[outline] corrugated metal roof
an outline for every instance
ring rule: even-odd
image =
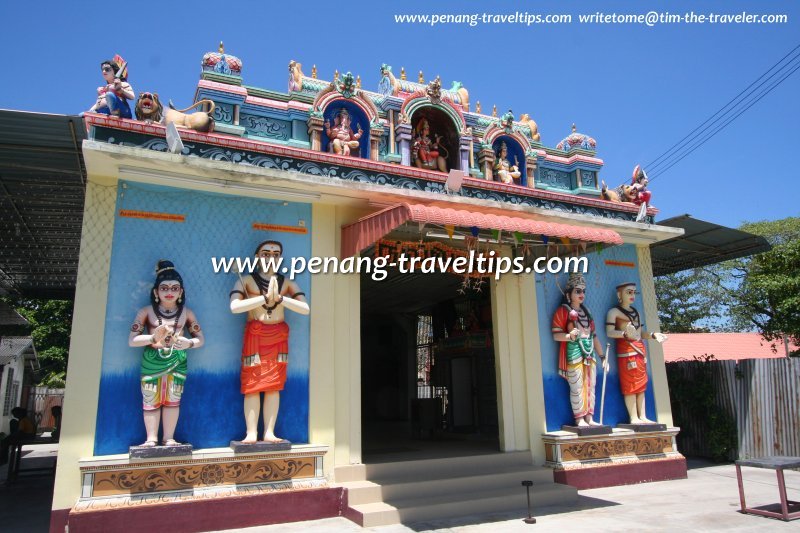
[[[0,327],[5,326],[25,326],[30,323],[16,311],[13,307],[2,301],[0,301]]]
[[[668,340],[662,345],[664,353],[665,362],[674,362],[684,360],[692,360],[694,356],[713,355],[718,360],[733,360],[779,358],[786,358],[785,345],[780,341],[775,342],[776,352],[772,348],[772,342],[767,341],[758,333],[682,333],[680,334],[669,334]],[[790,351],[798,350],[797,346],[790,344]]]
[[[74,292],[77,270],[86,179],[86,173],[80,145],[86,136],[82,117],[0,110],[0,292],[20,294],[30,297],[71,298]]]
[[[694,218],[687,214],[657,222],[661,226],[682,228],[686,231],[683,236],[650,245],[654,276],[658,276],[756,254],[771,250],[771,246],[764,237]]]
[[[35,360],[36,356],[32,338],[28,336],[23,337],[15,336],[5,336],[0,339],[0,365],[4,365],[21,356],[25,357],[26,360]]]

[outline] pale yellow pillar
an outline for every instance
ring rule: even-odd
[[[500,448],[504,451],[526,450],[530,448],[528,385],[526,362],[532,348],[523,334],[527,321],[525,314],[528,306],[521,298],[522,287],[525,283],[522,276],[506,274],[499,281],[491,283],[497,391]],[[507,255],[507,249],[503,255]]]
[[[336,457],[334,467],[361,463],[362,459],[361,445],[362,439],[361,404],[361,337],[360,274],[340,274],[335,276],[335,335],[332,345],[335,356],[335,374],[336,386],[335,397]],[[335,224],[333,228],[336,251],[334,255],[338,256],[341,249],[341,227],[356,220],[363,215],[362,211],[337,206]]]
[[[651,365],[652,383],[656,406],[657,422],[667,424],[670,428],[673,424],[663,348],[660,344],[654,341],[648,341],[649,364]],[[639,266],[640,286],[645,323],[648,331],[660,331],[660,322],[658,317],[656,296],[652,270],[651,255],[649,245],[637,246],[637,255]]]
[[[100,185],[91,181],[87,185],[83,220],[75,301],[63,413],[62,432],[59,444],[58,460],[52,505],[53,510],[72,508],[80,496],[81,483],[78,459],[93,455],[94,442],[102,361],[106,308],[117,186],[113,185]]]
[[[327,445],[331,449],[323,462],[325,476],[330,477],[334,467],[336,434],[335,421],[335,354],[331,348],[331,339],[335,338],[335,290],[334,275],[311,275],[310,351],[309,372],[309,441],[314,444]],[[335,206],[315,204],[312,207],[312,244],[311,255],[318,257],[331,257],[336,255],[335,240],[332,229],[335,225]]]
[[[309,382],[310,391],[309,438],[311,443],[329,445],[330,451],[324,462],[326,476],[331,477],[334,467],[361,463],[361,397],[360,393],[361,375],[360,346],[360,278],[358,274],[339,274],[330,273],[312,275],[312,299]],[[347,208],[330,205],[314,204],[313,209],[312,255],[319,257],[339,257],[341,226],[357,218],[358,214]]]
[[[543,464],[545,460],[545,448],[541,436],[546,430],[546,420],[541,345],[541,333],[548,334],[548,331],[540,332],[539,327],[538,304],[536,292],[536,277],[532,274],[520,276],[519,290],[523,320],[522,336],[523,341],[524,374],[526,382],[529,440],[532,457],[534,464]]]

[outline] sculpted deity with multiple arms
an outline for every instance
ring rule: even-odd
[[[230,294],[230,310],[234,313],[248,313],[241,362],[241,391],[244,396],[244,411],[246,427],[246,434],[242,442],[253,443],[257,441],[257,427],[260,409],[263,413],[264,427],[263,441],[276,443],[284,440],[274,434],[280,402],[280,393],[284,388],[287,376],[289,327],[284,318],[284,309],[306,315],[311,311],[304,294],[296,283],[277,273],[277,262],[282,255],[283,247],[280,242],[269,240],[258,245],[255,254],[260,261],[261,270],[239,278]],[[264,395],[262,410],[260,397],[262,391]]]
[[[350,125],[351,119],[348,111],[343,107],[338,112],[335,119],[333,128],[331,128],[329,120],[325,122],[325,129],[333,152],[337,154],[347,156],[351,155],[351,151],[359,149],[359,140],[363,134],[363,130],[360,124],[357,125],[358,132],[354,134]]]
[[[143,446],[152,447],[157,446],[159,422],[162,422],[163,444],[169,446],[179,445],[173,438],[179,415],[179,408],[187,373],[187,349],[201,347],[204,343],[204,336],[194,313],[185,306],[186,298],[181,277],[171,261],[160,260],[156,268],[156,279],[150,295],[151,304],[140,309],[130,329],[129,342],[130,347],[144,347],[141,368],[141,390],[143,398],[144,422],[147,436]],[[185,328],[189,331],[190,337],[182,336]]]
[[[553,339],[559,343],[559,375],[568,381],[570,392],[570,402],[576,426],[601,425],[593,420],[595,405],[595,394],[597,355],[601,358],[604,370],[608,370],[608,363],[602,350],[602,346],[595,332],[594,321],[588,309],[584,304],[586,293],[586,283],[581,273],[573,273],[569,277],[564,295],[564,302],[555,312],[552,322]]]
[[[642,339],[647,338],[661,343],[667,340],[667,336],[659,332],[648,333],[645,329],[638,311],[633,305],[636,293],[636,283],[628,282],[616,287],[619,304],[608,311],[606,322],[607,337],[616,339],[616,346],[620,385],[631,424],[652,423],[645,415],[645,392],[648,380],[646,351]]]

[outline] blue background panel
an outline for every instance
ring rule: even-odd
[[[268,239],[280,240],[284,246],[284,259],[288,262],[292,256],[310,257],[311,207],[307,204],[248,198],[121,181],[119,185],[109,281],[99,402],[94,454],[101,455],[127,452],[129,446],[145,440],[139,377],[142,348],[130,348],[127,343],[131,324],[139,308],[149,305],[149,294],[155,279],[155,265],[159,259],[171,259],[184,281],[187,307],[194,311],[205,335],[205,346],[188,351],[188,372],[175,439],[199,448],[223,446],[244,436],[243,396],[240,392],[240,362],[246,314],[233,315],[229,309],[229,294],[237,279],[234,273],[214,273],[211,257],[251,257],[259,243]],[[288,379],[283,393],[276,431],[278,435],[298,443],[308,442],[309,317],[286,311],[286,320],[290,328]],[[119,216],[121,209],[184,215],[184,223]],[[303,223],[309,229],[307,234],[255,230],[253,223],[295,226]],[[311,304],[310,279],[306,272],[295,279]]]

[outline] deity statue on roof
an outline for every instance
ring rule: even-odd
[[[446,163],[447,151],[441,144],[442,137],[438,135],[434,135],[434,139],[430,139],[430,126],[427,119],[423,117],[418,123],[415,129],[415,138],[412,151],[412,163],[419,168],[447,172],[447,167]]]
[[[645,417],[645,393],[648,381],[646,352],[643,340],[645,338],[661,343],[668,339],[663,333],[646,331],[638,310],[632,305],[635,300],[636,285],[633,281],[616,286],[618,305],[609,310],[606,319],[606,332],[608,337],[616,339],[616,347],[620,386],[629,415],[631,424],[652,423]]]
[[[359,149],[359,141],[363,134],[363,130],[360,124],[357,124],[358,133],[354,133],[351,127],[351,118],[346,108],[342,107],[337,113],[332,127],[327,119],[324,124],[326,133],[330,141],[330,148],[335,154],[347,156],[351,155],[351,151]]]
[[[559,345],[558,373],[569,382],[570,402],[576,426],[600,425],[593,418],[595,407],[595,388],[597,373],[597,355],[601,358],[604,370],[608,371],[608,364],[603,353],[601,344],[596,334],[594,321],[590,312],[584,303],[586,295],[586,281],[580,273],[574,273],[569,276],[564,295],[564,301],[555,312],[552,322],[552,337]]]
[[[133,118],[129,102],[135,98],[134,92],[127,80],[128,73],[127,64],[119,55],[115,55],[113,59],[102,61],[100,65],[105,84],[97,88],[97,98],[95,104],[90,108],[89,112],[104,114],[119,118]]]
[[[648,204],[650,203],[651,193],[647,188],[649,180],[645,171],[640,165],[636,165],[633,171],[631,181],[631,187],[636,190],[636,195],[633,201],[636,205]]]
[[[518,162],[515,156],[515,163],[513,166],[508,159],[508,150],[506,142],[502,142],[498,151],[496,154],[496,159],[493,171],[499,181],[506,184],[510,184],[519,183],[521,173],[519,169]]]

